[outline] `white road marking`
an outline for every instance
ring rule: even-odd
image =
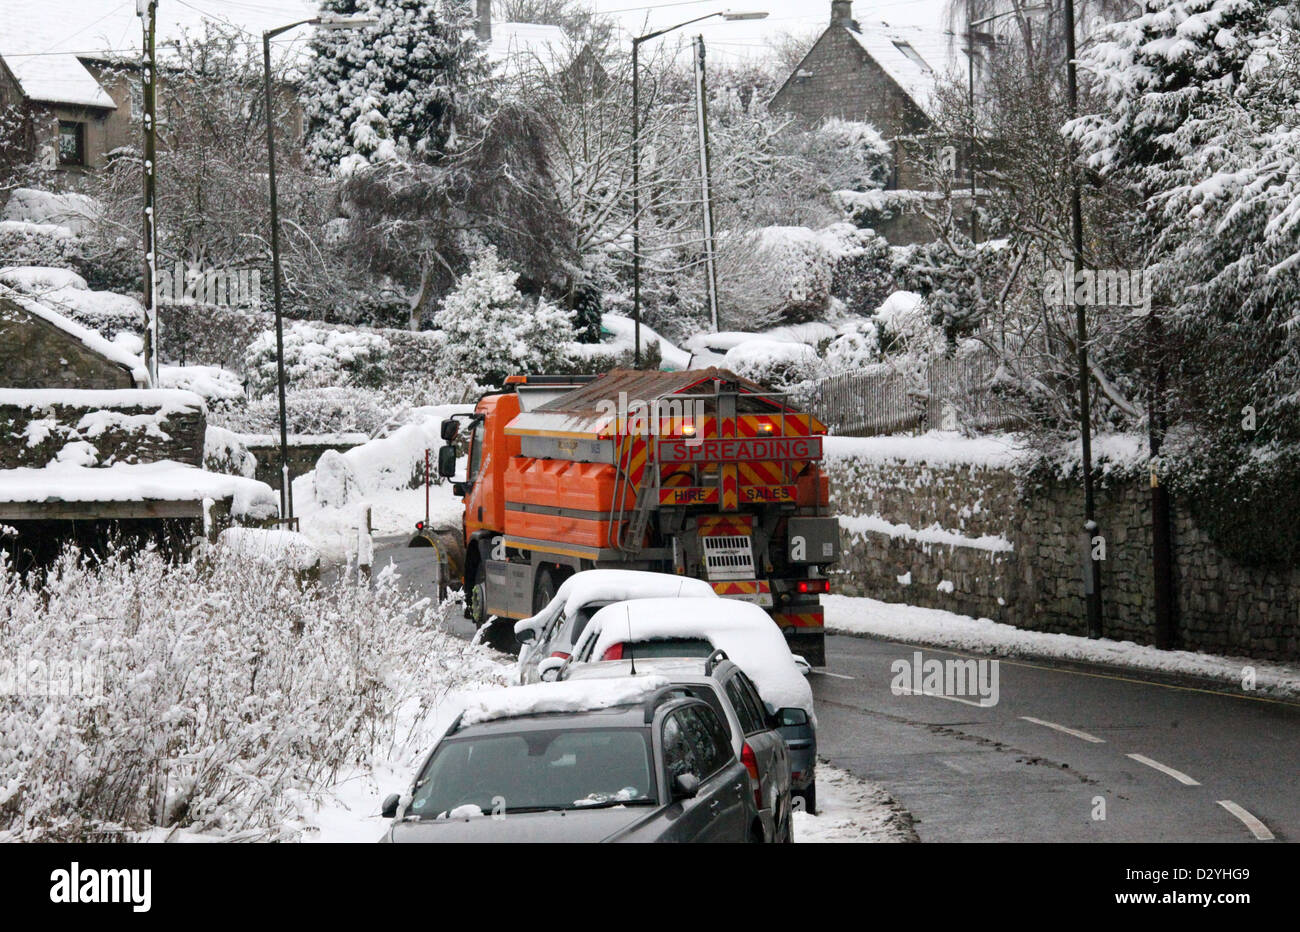
[[[936,693],[927,692],[923,691],[919,692],[914,691],[906,687],[898,687],[896,690],[897,694],[918,695],[934,698],[938,698],[960,703],[980,708],[989,708],[992,704],[986,705],[983,700],[977,701]]]
[[[1200,786],[1199,782],[1186,774],[1143,755],[1129,752],[1126,756],[1172,777],[1185,785],[1194,786]]]
[[[1230,800],[1217,800],[1219,805],[1239,819],[1252,833],[1257,840],[1274,840],[1274,835],[1259,819],[1236,803]]]
[[[1083,731],[1072,728],[1048,721],[1028,716],[1019,716],[1023,720],[1059,731],[1092,743],[1105,743],[1104,740]]]
[[[837,673],[825,670],[816,670],[815,673],[831,677],[849,680],[854,680],[856,677],[844,674]]]

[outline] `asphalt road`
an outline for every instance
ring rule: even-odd
[[[1283,840],[1300,840],[1300,706],[1156,681],[1140,673],[1027,661],[999,661],[997,704],[981,706],[978,695],[957,699],[893,693],[891,664],[898,660],[965,659],[971,655],[863,638],[828,637],[828,667],[810,676],[817,702],[820,753],[835,765],[883,786],[911,814],[921,841],[1257,841],[1256,831]],[[429,548],[407,548],[406,537],[376,540],[376,571],[391,560],[413,592],[435,597]],[[458,636],[473,637],[474,627],[454,612],[449,624]],[[1219,802],[1228,802],[1242,810],[1236,815]]]
[[[893,694],[891,664],[899,660],[959,659],[974,656],[871,639],[837,636],[828,639],[828,667],[810,676],[817,702],[820,753],[836,765],[884,786],[913,817],[921,841],[1009,841],[1256,842],[1256,833],[1300,841],[1300,706],[1154,681],[1135,673],[1104,668],[1062,668],[1035,661],[1000,661],[997,703],[989,706],[967,691],[965,702],[926,694]]]

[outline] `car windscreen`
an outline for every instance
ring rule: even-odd
[[[549,810],[573,810],[600,806],[653,804],[656,800],[655,781],[647,735],[642,729],[612,729],[535,730],[445,740],[422,773],[407,814],[430,819],[450,814],[503,813]]]

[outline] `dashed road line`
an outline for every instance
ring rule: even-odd
[[[1249,829],[1257,840],[1274,840],[1275,837],[1263,822],[1238,804],[1230,800],[1218,800],[1217,804],[1222,807],[1237,818]]]
[[[1134,753],[1130,753],[1125,756],[1166,774],[1187,786],[1199,786],[1200,782],[1186,774],[1143,755]]]
[[[923,691],[918,692],[906,687],[896,687],[896,694],[917,695],[948,700],[979,708],[991,708],[993,704],[986,704],[983,700],[977,701],[942,694]]]
[[[1099,738],[1086,732],[1048,721],[1028,716],[1020,716],[1021,719],[1032,723],[1053,729],[1091,743],[1105,743],[1104,739]]]

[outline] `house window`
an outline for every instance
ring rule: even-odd
[[[85,124],[72,121],[59,121],[59,164],[65,166],[85,166]]]
[[[929,65],[911,45],[904,41],[894,41],[893,44],[907,59],[927,73],[932,73],[932,69]]]

